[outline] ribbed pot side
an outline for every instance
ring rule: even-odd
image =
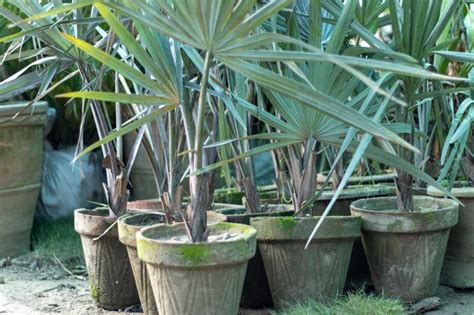
[[[240,302],[240,306],[246,308],[256,308],[271,307],[273,303],[272,297],[262,258],[259,249],[257,247],[255,256],[251,259],[249,261],[245,277],[243,290]],[[293,207],[289,205],[270,205],[266,208],[266,212],[256,213],[248,213],[244,207],[228,208],[226,209],[216,210],[216,212],[223,214],[227,217],[227,222],[250,225],[251,218],[260,217],[265,217],[269,216],[274,217],[287,217],[293,215],[295,211],[289,210]]]
[[[164,215],[155,213],[136,213],[134,215],[124,216],[118,220],[118,233],[120,242],[126,246],[130,263],[132,269],[142,308],[145,314],[152,315],[158,314],[158,311],[154,297],[152,292],[151,283],[147,272],[145,263],[138,258],[137,248],[136,233],[140,231],[143,228],[152,225],[163,224],[164,220]]]
[[[108,210],[95,210],[79,209],[75,211],[75,230],[80,234],[83,248],[86,265],[88,272],[91,294],[99,306],[111,310],[120,310],[132,305],[136,305],[140,303],[132,271],[125,246],[119,242],[117,225],[110,229],[107,233],[102,234],[108,229],[115,219],[108,217]],[[97,241],[93,240],[101,235]]]
[[[138,256],[146,263],[159,313],[163,315],[184,314],[196,315],[203,314],[237,314],[248,260],[254,256],[256,246],[255,229],[246,225],[227,223],[219,223],[208,227],[211,235],[221,235],[225,233],[238,234],[236,238],[211,242],[190,243],[173,241],[174,237],[184,237],[186,233],[183,224],[160,227],[150,227],[142,229],[137,235]]]
[[[30,240],[35,208],[41,184],[41,172],[43,153],[44,128],[47,120],[46,112],[48,107],[46,102],[40,102],[35,105],[34,111],[28,110],[19,115],[15,119],[11,118],[23,109],[28,103],[0,103],[0,227],[0,258],[14,257],[27,252],[30,246]]]
[[[451,191],[465,206],[459,205],[459,217],[458,224],[451,229],[440,279],[441,283],[452,287],[465,289],[466,288],[474,288],[474,187],[462,187],[458,188],[453,188]],[[428,187],[428,194],[435,197],[441,197],[444,195],[441,192],[433,187]]]
[[[327,217],[307,249],[303,248],[320,217],[306,217],[302,218],[294,217],[263,217],[251,219],[251,226],[256,227],[258,244],[263,260],[275,306],[279,308],[287,304],[311,299],[322,300],[332,299],[342,292],[345,282],[351,255],[352,247],[355,239],[360,236],[360,218],[347,216],[333,216]]]
[[[362,217],[362,238],[365,251],[368,259],[371,275],[376,291],[390,297],[399,298],[406,302],[415,302],[427,297],[433,296],[439,284],[439,278],[450,229],[458,222],[458,206],[454,201],[429,197],[414,196],[415,212],[398,212],[396,197],[384,197],[359,200],[351,204],[351,214]]]

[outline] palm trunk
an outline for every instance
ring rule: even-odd
[[[210,180],[208,173],[203,175],[192,175],[190,178],[190,183],[191,203],[188,207],[188,211],[187,215],[189,221],[187,226],[189,230],[188,233],[191,237],[193,242],[200,242],[206,240],[207,216],[207,212],[209,204]],[[208,50],[205,57],[203,75],[200,82],[201,86],[198,102],[198,112],[196,126],[196,132],[195,136],[193,158],[191,171],[195,172],[203,167],[203,159],[204,125],[207,87],[210,69],[211,59],[211,54]]]

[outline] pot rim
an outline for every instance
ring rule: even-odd
[[[164,222],[165,218],[164,214],[159,213],[155,212],[138,212],[123,216],[118,219],[118,234],[120,242],[128,246],[136,247],[136,233],[142,229],[142,228],[154,225],[160,225],[165,224]],[[129,221],[141,216],[146,216],[156,218],[156,219],[161,218],[163,222],[158,222],[150,224],[133,224]]]
[[[403,211],[373,210],[361,207],[361,204],[369,202],[384,202],[396,204],[396,197],[381,197],[361,199],[353,202],[350,207],[352,215],[359,215],[362,219],[362,230],[386,233],[414,233],[436,231],[450,228],[458,223],[458,205],[455,201],[448,199],[444,199],[427,196],[414,196],[414,201],[427,200],[441,204],[442,208],[423,211]],[[388,207],[392,208],[392,206],[383,204],[378,207]]]
[[[291,217],[263,217],[251,218],[250,224],[257,229],[257,239],[264,242],[282,240],[289,240],[302,242],[306,242],[321,216],[308,216],[302,217],[295,216]],[[343,239],[355,239],[360,236],[361,224],[361,218],[358,216],[326,216],[325,220],[316,234],[313,238],[313,242],[320,240]]]
[[[467,186],[469,187],[455,187],[451,189],[451,192],[455,197],[460,198],[474,198],[474,187]],[[445,194],[437,188],[430,185],[430,186],[427,187],[427,191],[428,195],[435,197],[445,197]]]
[[[350,207],[356,211],[360,212],[364,212],[378,214],[382,214],[404,216],[413,216],[413,215],[436,211],[441,211],[449,209],[458,207],[458,203],[453,200],[445,198],[439,198],[428,196],[413,196],[414,200],[429,199],[435,201],[439,201],[448,203],[452,204],[440,209],[436,209],[422,212],[418,211],[397,211],[399,210],[391,211],[387,211],[373,210],[365,208],[358,206],[359,203],[370,201],[385,200],[391,199],[396,200],[397,196],[384,196],[380,197],[362,198],[357,200],[351,203]]]
[[[99,207],[94,209],[79,208],[74,211],[74,225],[75,231],[82,235],[86,236],[95,237],[100,235],[108,229],[117,219],[117,218],[109,216],[109,210],[104,207]],[[117,231],[116,227],[106,234],[110,235],[117,236]]]
[[[31,102],[25,101],[17,101],[15,102],[0,102],[0,117],[8,116],[12,116],[18,113],[22,109]],[[34,115],[45,114],[48,109],[48,101],[38,101],[34,106],[33,112],[31,114],[31,109],[26,110],[20,114],[20,116],[29,115],[27,116]]]
[[[141,229],[137,234],[137,243],[138,255],[144,262],[156,265],[184,268],[192,267],[197,268],[226,265],[245,262],[254,256],[256,247],[256,231],[253,227],[246,225],[233,223],[221,222],[214,225],[207,226],[211,233],[223,233],[231,231],[240,235],[238,237],[228,240],[225,239],[212,242],[179,243],[168,239],[174,236],[179,236],[186,235],[184,224],[178,224],[159,226],[151,226]]]

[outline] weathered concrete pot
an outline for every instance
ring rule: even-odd
[[[30,240],[35,208],[41,184],[41,171],[43,155],[44,128],[47,120],[46,112],[48,107],[46,102],[36,103],[34,112],[27,110],[14,119],[11,118],[28,104],[24,103],[0,103],[0,241],[0,258],[12,257],[17,256],[28,251],[30,246]]]
[[[441,273],[441,283],[450,286],[457,288],[474,288],[474,187],[459,188],[454,188],[450,191],[465,205],[459,207],[459,219],[458,224],[451,229],[445,256],[443,267]],[[428,187],[428,194],[435,197],[444,197],[442,192],[433,187]]]
[[[306,251],[304,247],[306,242],[320,217],[305,217],[301,218],[289,217],[263,217],[251,219],[251,225],[257,229],[257,241],[263,260],[274,302],[276,307],[281,307],[289,303],[304,301],[309,299],[324,300],[335,298],[343,290],[350,260],[353,243],[356,238],[360,236],[360,218],[347,216],[332,216],[327,218]]]
[[[368,185],[350,186],[343,190],[341,194],[333,206],[330,213],[332,215],[337,215],[350,216],[350,204],[358,199],[382,196],[391,196],[395,194],[395,189],[394,185],[380,184]],[[355,240],[351,256],[351,260],[346,280],[346,287],[351,288],[358,289],[363,286],[371,283],[370,273],[367,260],[360,237]],[[321,215],[328,205],[335,193],[332,189],[327,191],[323,192],[313,210],[313,215],[317,216]]]
[[[187,235],[183,224],[144,228],[137,235],[138,256],[146,263],[160,314],[190,314],[194,315],[205,314],[237,314],[248,260],[254,256],[256,247],[255,229],[246,225],[227,223],[220,223],[209,226],[210,236],[228,233],[236,233],[238,237],[228,240],[221,240],[213,242],[190,243],[173,241],[173,237],[182,237]]]
[[[244,285],[240,302],[240,306],[246,308],[256,308],[271,307],[273,303],[272,297],[262,258],[259,249],[257,247],[255,256],[251,259],[249,261],[245,277]],[[292,206],[288,205],[270,205],[267,212],[257,213],[248,213],[244,207],[231,207],[224,209],[216,210],[216,212],[223,214],[227,217],[227,222],[250,225],[251,218],[272,216],[270,217],[287,217],[293,215]]]
[[[458,205],[454,201],[429,197],[414,196],[415,212],[398,212],[396,197],[383,197],[358,200],[351,205],[351,215],[362,216],[362,240],[368,260],[373,283],[377,292],[382,293],[389,297],[399,298],[406,302],[415,302],[433,295],[438,287],[440,274],[450,229],[458,222]]]
[[[145,263],[138,258],[137,248],[136,233],[140,231],[143,228],[151,225],[162,224],[165,222],[165,218],[163,214],[153,213],[136,213],[131,215],[123,216],[118,220],[118,235],[121,243],[125,245],[127,249],[128,255],[132,269],[142,308],[145,314],[153,315],[158,314],[158,311],[152,291],[150,280],[146,268]]]
[[[123,309],[129,306],[138,304],[140,303],[132,271],[125,246],[119,242],[117,225],[113,227],[99,239],[94,242],[94,239],[103,234],[114,222],[115,218],[109,218],[107,209],[92,210],[82,209],[75,210],[75,230],[80,234],[81,238],[86,265],[88,272],[91,294],[99,306],[106,309],[115,310]]]
[[[118,220],[118,233],[120,241],[126,246],[129,258],[143,310],[147,314],[158,314],[158,311],[146,267],[145,263],[138,258],[136,235],[142,228],[152,225],[160,224],[165,222],[164,214],[155,211],[162,211],[162,205],[160,200],[156,199],[150,199],[127,202],[127,211],[133,215],[128,216],[124,216]],[[210,225],[225,221],[227,217],[209,210],[208,215],[208,222]]]

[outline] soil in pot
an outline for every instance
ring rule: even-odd
[[[454,201],[429,197],[414,196],[415,212],[398,212],[396,197],[383,197],[358,200],[351,205],[351,214],[362,217],[362,240],[369,264],[372,280],[377,293],[382,293],[389,297],[399,298],[406,302],[416,302],[424,298],[433,296],[439,284],[439,278],[450,229],[458,222],[458,206]]]
[[[160,212],[164,213],[163,210],[162,204],[160,199],[146,199],[133,201],[127,203],[127,212]],[[224,215],[215,211],[207,211],[208,223],[210,225],[215,224],[221,222],[225,222],[228,218]]]
[[[347,216],[329,216],[325,221],[306,250],[304,248],[306,242],[320,217],[260,217],[251,219],[251,225],[257,229],[258,246],[261,253],[275,306],[279,308],[290,303],[303,302],[310,299],[317,300],[325,300],[334,298],[343,291],[352,250],[354,240],[360,236],[360,218]]]
[[[459,205],[459,217],[458,224],[451,229],[445,256],[443,267],[441,273],[441,283],[456,288],[474,288],[474,187],[461,187],[450,190],[465,206]],[[444,197],[442,192],[433,187],[428,187],[428,194],[435,197]]]
[[[11,118],[27,105],[27,103],[0,103],[0,110],[0,232],[0,258],[14,257],[29,251],[32,224],[37,200],[41,184],[41,170],[43,155],[44,128],[47,120],[46,112],[48,107],[46,102],[40,102],[35,105],[35,109],[33,113],[29,110],[24,112],[14,119]]]
[[[244,308],[260,308],[273,306],[273,302],[262,258],[259,249],[257,247],[255,256],[251,259],[249,261],[245,277],[243,290],[240,302],[240,306]],[[267,205],[265,211],[260,213],[248,213],[244,207],[230,207],[216,210],[216,212],[226,215],[228,222],[250,225],[250,218],[270,216],[275,217],[285,217],[292,216],[294,212],[291,205]]]
[[[219,223],[208,227],[210,231],[208,242],[189,243],[187,237],[184,225],[154,226],[142,229],[137,235],[138,256],[146,263],[158,309],[160,314],[237,314],[248,260],[254,256],[256,247],[255,229],[245,225],[229,223]]]
[[[132,305],[136,305],[140,303],[135,283],[126,248],[119,242],[117,225],[110,227],[114,222],[115,218],[110,218],[108,209],[102,209],[90,210],[84,209],[79,209],[75,211],[75,230],[80,234],[83,248],[86,265],[88,272],[91,294],[98,305],[106,309],[115,310],[123,309]],[[104,234],[107,229],[109,230]]]
[[[135,281],[143,311],[145,314],[154,315],[158,314],[158,310],[156,304],[152,291],[151,285],[146,268],[145,263],[139,259],[137,251],[136,233],[145,227],[158,224],[162,224],[165,222],[165,218],[163,214],[153,213],[136,213],[131,215],[127,215],[120,218],[118,222],[118,233],[120,241],[126,246]]]

